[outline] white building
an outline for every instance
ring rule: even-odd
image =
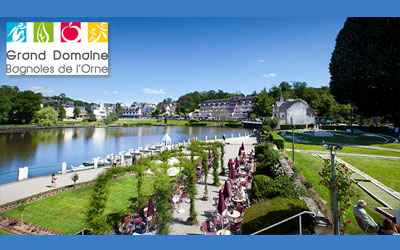
[[[282,94],[281,92],[280,100],[273,105],[272,108],[273,112],[272,117],[279,119],[279,125],[291,125],[291,117],[293,117],[296,124],[310,124],[315,123],[315,113],[313,109],[309,107],[306,101],[299,99],[294,100],[290,99],[286,101],[283,98]]]
[[[135,102],[129,107],[126,106],[122,107],[122,113],[121,117],[124,118],[139,118],[150,115],[156,108],[156,106],[155,104],[145,103],[141,103]]]
[[[110,104],[106,103],[104,104],[100,104],[92,106],[93,113],[96,117],[97,120],[102,120],[106,118],[108,114],[112,113],[110,112],[115,112],[115,104]]]

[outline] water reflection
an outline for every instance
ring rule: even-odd
[[[227,134],[229,138],[231,133],[238,134],[248,130],[243,129],[200,127],[190,127],[178,126],[158,127],[154,126],[152,127],[112,128],[76,128],[60,129],[40,130],[25,132],[6,133],[0,134],[0,173],[9,171],[16,170],[20,167],[26,166],[33,167],[54,165],[56,169],[60,169],[61,163],[65,161],[68,165],[72,164],[76,165],[83,162],[99,156],[103,157],[108,154],[139,147],[159,143],[166,132],[170,135],[173,141],[180,141],[189,139],[196,136],[203,138],[207,136],[211,139],[215,135]]]

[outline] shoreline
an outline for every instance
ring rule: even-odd
[[[20,125],[0,126],[0,133],[26,132],[38,130],[62,129],[69,128],[119,128],[140,127],[163,126],[177,126],[198,127],[213,127],[230,128],[247,129],[251,128],[239,127],[233,127],[225,125],[226,126],[215,125],[211,125],[207,124],[202,126],[196,125],[185,124],[170,124],[164,125],[164,123],[143,123],[137,123],[137,125],[134,123],[119,123],[107,125],[89,124],[62,125],[50,126],[46,126],[24,125]],[[124,124],[128,124],[125,127]]]

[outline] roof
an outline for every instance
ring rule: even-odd
[[[231,98],[217,99],[212,99],[204,101],[202,103],[219,102],[228,102],[232,100],[233,99],[238,99],[239,101],[242,100],[251,100],[255,97],[254,96],[246,97],[240,97],[236,96]]]
[[[162,141],[163,142],[171,142],[172,141],[169,135],[167,133],[163,136]]]
[[[301,103],[302,103],[307,107],[306,112],[306,114],[310,116],[315,114],[314,110],[308,106],[307,102],[303,100],[299,99],[294,99],[296,100],[289,100],[285,102],[278,107],[278,112],[283,112],[288,109],[295,104],[300,102]]]

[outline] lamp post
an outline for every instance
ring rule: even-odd
[[[330,145],[324,144],[323,147],[330,150],[331,164],[331,181],[333,185],[331,192],[332,207],[334,220],[334,234],[336,235],[340,235],[338,208],[337,188],[336,179],[335,155],[335,150],[341,151],[342,147],[343,146],[334,145]]]
[[[294,132],[295,124],[295,120],[293,116],[292,115],[290,120],[291,120],[292,136],[292,162],[294,165],[295,157],[294,142]]]

